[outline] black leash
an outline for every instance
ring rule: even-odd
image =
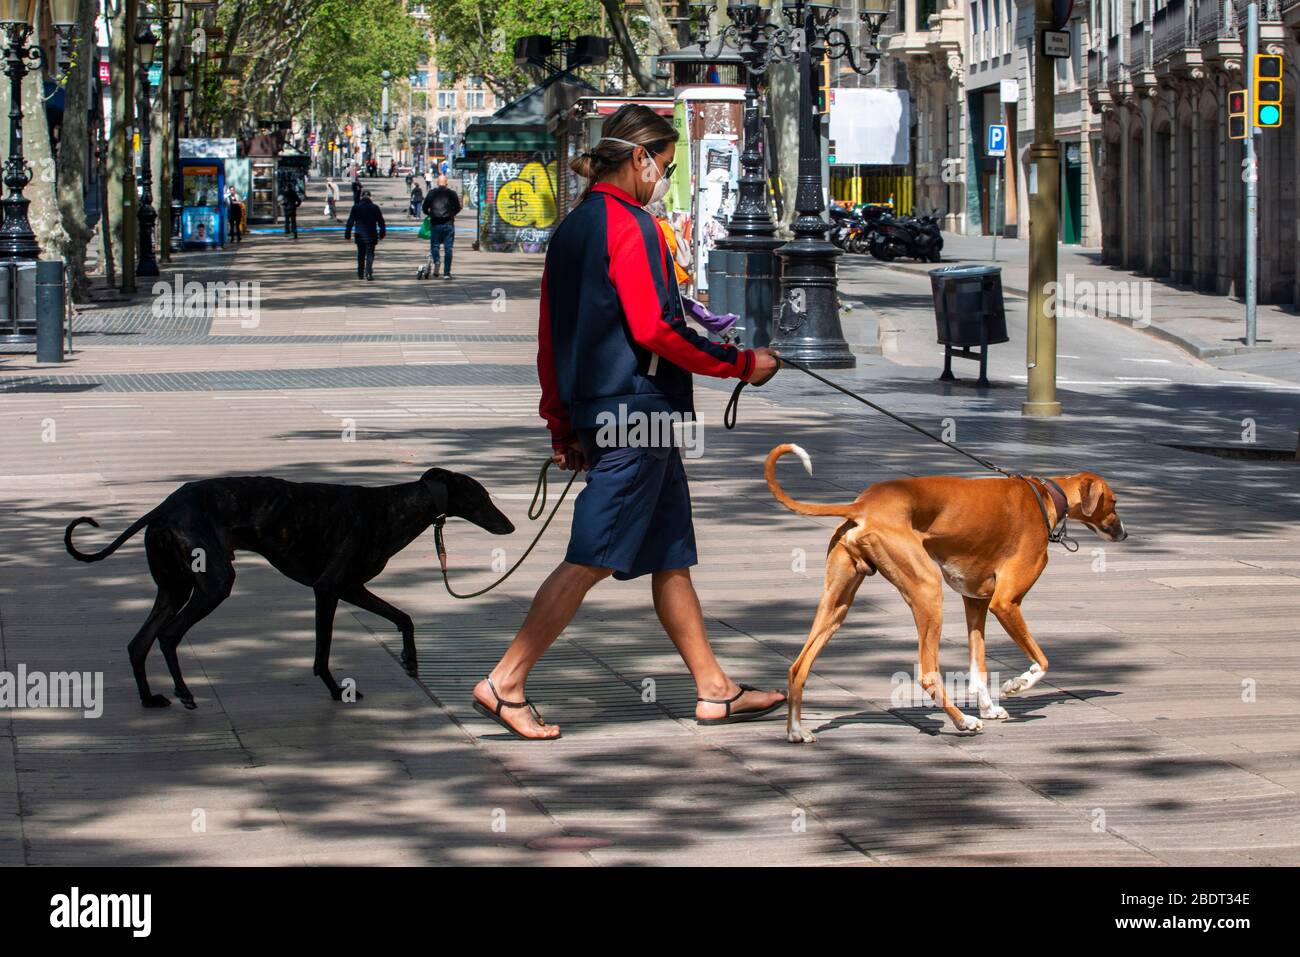
[[[1010,478],[1016,478],[1026,482],[1034,493],[1047,528],[1049,541],[1060,543],[1069,551],[1078,551],[1078,542],[1069,537],[1066,525],[1066,514],[1061,515],[1056,526],[1052,527],[1041,493],[1030,476],[1009,472],[986,459],[945,440],[921,426],[865,398],[861,395],[839,384],[828,379],[799,362],[781,356],[780,363],[798,369],[814,379],[968,458],[985,468]],[[735,387],[724,411],[723,424],[729,430],[734,429],[737,420],[739,396],[748,383],[741,380]],[[1063,491],[1049,479],[1037,479],[1053,486],[1066,498]]]
[[[543,525],[527,549],[510,569],[496,581],[485,587],[467,594],[460,594],[453,589],[449,582],[447,560],[443,534],[443,530],[447,516],[443,513],[434,520],[435,545],[439,558],[442,576],[446,590],[452,597],[464,600],[482,595],[494,589],[504,582],[522,565],[547,530],[577,477],[579,470],[575,470]],[[554,461],[548,457],[541,467],[528,515],[531,522],[540,517],[545,508],[548,488],[547,473]]]

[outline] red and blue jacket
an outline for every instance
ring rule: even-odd
[[[567,446],[579,429],[598,427],[601,413],[676,413],[693,415],[692,372],[713,377],[750,379],[755,363],[754,352],[712,342],[688,326],[677,289],[671,255],[657,222],[624,190],[599,182],[557,228],[548,244],[541,293],[538,364],[542,393],[540,408],[557,449]]]

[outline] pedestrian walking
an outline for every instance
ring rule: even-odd
[[[425,184],[425,190],[426,194],[434,189],[434,179],[431,169],[425,169],[423,176]]]
[[[425,198],[421,208],[430,221],[430,258],[432,266],[431,276],[439,276],[440,266],[440,251],[444,256],[443,279],[452,280],[452,256],[454,241],[454,219],[461,210],[462,206],[459,196],[448,187],[446,175],[439,175],[437,185]]]
[[[408,206],[408,215],[413,218],[420,216],[423,203],[424,195],[418,183],[411,188],[410,200]]]
[[[281,198],[281,204],[284,217],[284,235],[292,235],[294,239],[298,239],[297,218],[297,210],[301,203],[295,184],[287,180]]]
[[[357,267],[359,279],[374,280],[373,265],[378,242],[386,237],[386,225],[380,208],[372,201],[371,194],[368,190],[362,192],[360,199],[352,208],[345,227],[345,241],[354,238],[357,249]]]
[[[230,186],[227,192],[227,200],[229,227],[230,235],[233,242],[238,243],[242,242],[244,218],[244,207],[234,187]]]
[[[337,222],[338,220],[337,206],[339,198],[339,189],[337,184],[333,179],[328,179],[326,183],[326,198],[325,213],[326,217],[332,221]]]
[[[352,178],[351,184],[351,188],[353,196],[353,206],[360,201],[362,195],[363,189],[361,185],[359,176]]]
[[[666,194],[679,135],[670,121],[642,104],[627,104],[605,120],[601,141],[569,165],[590,184],[577,206],[559,223],[548,244],[541,287],[538,368],[542,389],[541,413],[551,433],[554,463],[565,469],[586,471],[586,485],[576,499],[567,555],[537,592],[524,623],[502,659],[474,689],[474,707],[515,734],[530,739],[557,738],[560,729],[545,724],[527,697],[524,685],[531,669],[576,614],[590,588],[611,575],[624,580],[650,574],[652,599],[660,621],[693,676],[697,692],[696,720],[709,725],[757,718],[785,705],[785,695],[734,683],[715,658],[689,568],[697,562],[689,492],[680,449],[649,423],[673,416],[693,420],[692,373],[762,384],[778,371],[779,359],[768,349],[747,350],[711,342],[687,326],[678,295],[662,278],[673,274],[665,237],[642,207]]]

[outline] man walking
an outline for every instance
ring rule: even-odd
[[[351,180],[351,188],[353,196],[353,204],[359,203],[362,193],[362,187],[360,181],[360,175],[358,170]]]
[[[234,187],[228,187],[227,197],[228,215],[230,227],[230,235],[233,242],[238,243],[242,242],[244,214],[244,207]]]
[[[286,181],[281,200],[284,217],[284,231],[286,235],[292,234],[295,241],[298,237],[296,213],[301,201],[297,193],[296,187],[292,181]]]
[[[362,192],[360,199],[352,208],[345,229],[345,240],[353,238],[354,230],[357,253],[358,278],[373,281],[373,266],[377,243],[386,236],[386,225],[380,208],[372,201],[371,194],[368,190]]]
[[[448,187],[446,175],[439,175],[437,185],[426,197],[422,207],[424,214],[430,218],[430,258],[432,265],[431,275],[437,277],[440,271],[440,250],[445,253],[445,269],[442,277],[449,281],[452,277],[451,270],[454,239],[454,218],[461,210],[462,206],[458,195]]]

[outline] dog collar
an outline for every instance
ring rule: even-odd
[[[1068,499],[1063,489],[1053,480],[1032,476],[1018,475],[1031,489],[1039,506],[1042,517],[1047,529],[1049,542],[1061,543],[1069,552],[1078,551],[1079,543],[1069,536],[1067,527],[1068,509]],[[1042,484],[1052,502],[1057,515],[1057,522],[1053,525],[1048,515],[1046,503],[1037,483]]]

